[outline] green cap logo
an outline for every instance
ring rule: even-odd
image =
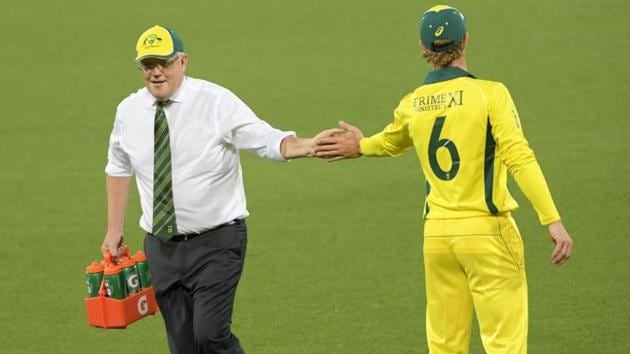
[[[151,34],[145,39],[143,45],[149,44],[150,45],[154,44],[156,40],[158,41],[162,41],[162,39],[155,34]]]

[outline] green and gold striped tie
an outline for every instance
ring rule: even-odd
[[[169,102],[158,101],[156,104],[156,111],[154,125],[154,173],[153,196],[153,222],[152,233],[156,236],[162,239],[167,240],[177,233],[177,229],[173,195],[171,168],[171,154],[168,123],[165,115],[164,108]]]

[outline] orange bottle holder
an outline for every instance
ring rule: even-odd
[[[154,315],[159,309],[155,297],[155,293],[153,287],[143,288],[138,292],[130,295],[123,299],[118,299],[107,297],[104,282],[102,281],[99,291],[99,295],[95,297],[89,297],[84,299],[88,325],[105,329],[121,329],[149,315]],[[111,255],[106,254],[104,261],[105,264],[114,262]]]

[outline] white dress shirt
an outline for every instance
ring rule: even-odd
[[[172,165],[173,194],[178,234],[197,233],[236,219],[248,216],[238,149],[245,149],[265,158],[283,161],[280,151],[281,140],[296,133],[277,130],[256,116],[248,106],[229,90],[207,81],[186,77],[178,90],[165,108],[169,129]],[[143,214],[140,220],[140,227],[150,233],[152,229],[153,204],[154,120],[156,100],[145,87],[125,98],[118,106],[109,144],[108,161],[105,171],[110,176],[135,176],[139,192]]]

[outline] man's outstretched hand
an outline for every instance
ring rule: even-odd
[[[359,143],[364,136],[360,129],[350,124],[340,121],[339,125],[343,130],[343,132],[323,137],[316,139],[315,154],[316,157],[324,158],[330,162],[338,161],[344,159],[349,159],[356,158],[361,156],[360,144]]]

